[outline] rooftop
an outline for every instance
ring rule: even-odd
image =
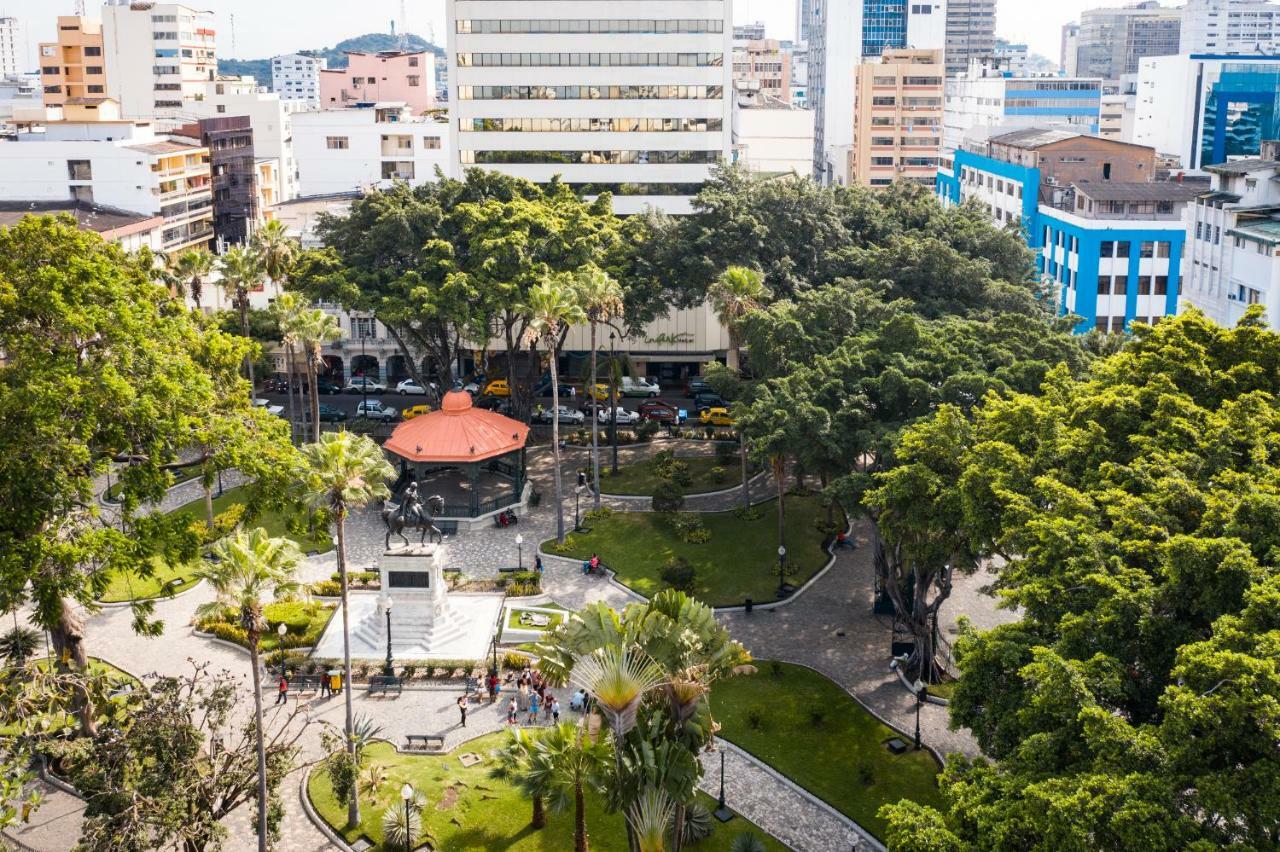
[[[1023,149],[1032,150],[1049,145],[1078,138],[1096,139],[1114,145],[1120,145],[1136,148],[1148,147],[1099,137],[1095,135],[1059,127],[1033,127],[1001,133],[992,134],[987,140],[992,145],[1003,145]]]
[[[1202,167],[1208,172],[1227,175],[1242,175],[1255,171],[1265,170],[1269,168],[1275,170],[1280,170],[1280,161],[1260,158],[1248,158]]]
[[[1280,222],[1275,219],[1261,219],[1239,225],[1235,228],[1227,231],[1228,236],[1240,236],[1272,246],[1280,245]]]
[[[151,154],[169,154],[200,150],[203,146],[169,141],[160,141],[151,143],[122,146],[128,149]]]
[[[1096,201],[1163,201],[1184,202],[1192,200],[1204,192],[1203,185],[1172,182],[1101,182],[1081,181],[1073,184],[1077,192]]]
[[[64,201],[0,201],[0,227],[15,224],[27,215],[54,215],[62,213],[72,215],[81,229],[104,233],[147,223],[153,220],[160,222],[162,218],[107,206],[78,201],[68,200]]]
[[[530,429],[528,425],[489,410],[474,408],[470,394],[459,390],[445,394],[440,409],[401,423],[384,445],[385,450],[410,462],[435,462],[447,464],[470,464],[512,453],[524,448]]]

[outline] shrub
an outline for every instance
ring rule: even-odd
[[[511,582],[505,586],[505,591],[508,596],[515,597],[535,596],[541,593],[540,585],[535,583]]]
[[[674,530],[677,534],[682,536],[691,530],[703,526],[702,518],[696,513],[680,511],[671,515],[669,520]]]
[[[283,623],[286,627],[288,634],[302,634],[306,632],[314,617],[315,613],[314,605],[301,602],[291,601],[272,603],[264,607],[263,614],[270,632],[274,632],[279,624]]]
[[[684,495],[682,489],[674,483],[668,480],[663,482],[655,489],[652,501],[653,511],[663,513],[672,513],[680,511],[684,504]]]
[[[237,644],[247,648],[249,644],[247,632],[238,626],[222,621],[208,623],[201,627],[202,632],[210,633],[217,638]]]
[[[755,521],[759,520],[764,516],[758,507],[754,506],[747,508],[739,506],[732,511],[736,518],[747,521]]]
[[[417,666],[413,664],[405,664],[402,668],[401,677],[406,680],[412,679],[415,675],[417,671]]]
[[[667,449],[654,453],[650,458],[649,463],[660,476],[665,476],[664,472],[666,468],[674,459],[674,450]]]
[[[710,813],[706,807],[697,801],[686,807],[683,835],[684,842],[691,845],[697,844],[711,835],[713,828]]]
[[[696,578],[696,569],[682,557],[674,556],[665,563],[660,570],[660,576],[664,583],[675,589],[686,592],[691,591],[694,586]]]
[[[501,659],[501,664],[503,669],[522,669],[527,665],[531,664],[531,659],[525,655],[512,652],[506,652]]]
[[[758,731],[762,731],[764,727],[764,718],[761,712],[756,709],[750,709],[746,715],[746,720],[749,727],[753,730]]]
[[[711,481],[718,484],[726,481],[727,477],[727,471],[725,467],[719,466],[714,466],[708,472],[708,476]]]
[[[310,594],[317,597],[339,597],[341,593],[341,587],[338,581],[328,579],[316,582],[310,585],[309,590]]]
[[[596,522],[610,518],[615,514],[615,510],[607,506],[600,506],[602,508],[590,510],[584,514],[584,520],[588,522]]]
[[[576,543],[572,535],[567,535],[563,544],[552,542],[547,545],[547,550],[553,553],[563,555],[571,553],[576,547]]]
[[[658,422],[649,420],[639,422],[635,428],[636,436],[640,441],[645,442],[651,441],[658,431],[660,427]]]
[[[213,524],[209,531],[209,541],[215,541],[231,534],[239,526],[243,519],[246,511],[245,505],[240,503],[234,503],[225,510],[214,517]]]
[[[692,484],[693,478],[687,462],[678,460],[674,460],[669,464],[665,478],[682,488],[687,488]]]
[[[712,536],[711,530],[705,527],[701,527],[692,530],[684,536],[684,542],[691,544],[703,544],[707,543],[711,540]]]
[[[730,852],[766,852],[766,847],[761,839],[755,834],[749,831],[744,831],[735,837],[730,848]]]

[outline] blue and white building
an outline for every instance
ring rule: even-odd
[[[1202,184],[1152,181],[1156,153],[1150,149],[1060,129],[1029,129],[969,140],[952,154],[944,156],[937,179],[937,192],[944,205],[973,201],[988,208],[995,224],[1019,230],[1036,256],[1036,270],[1047,291],[1055,296],[1060,312],[1081,317],[1077,330],[1125,331],[1132,321],[1148,322],[1177,312],[1186,232],[1182,218],[1185,207],[1203,188]]]

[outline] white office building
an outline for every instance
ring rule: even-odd
[[[14,77],[25,71],[26,59],[26,45],[22,34],[19,19],[12,17],[0,17],[0,78]]]
[[[327,59],[294,53],[272,58],[272,91],[285,100],[304,101],[309,108],[318,108],[320,104],[320,72],[327,68]]]
[[[1196,307],[1222,325],[1233,326],[1252,304],[1265,305],[1265,319],[1272,328],[1280,327],[1280,166],[1273,146],[1265,150],[1265,156],[1206,168],[1212,178],[1212,187],[1187,208],[1187,248],[1182,296],[1184,307]]]
[[[389,186],[397,181],[419,184],[436,180],[437,169],[446,173],[450,165],[446,119],[429,116],[414,116],[407,104],[401,103],[381,103],[373,107],[305,112],[293,115],[293,143],[299,171],[301,197],[328,196]]]
[[[739,82],[733,117],[733,161],[750,172],[761,175],[810,174],[814,129],[814,111],[799,107],[761,93],[750,85]]]
[[[613,190],[615,212],[637,213],[647,206],[683,213],[715,165],[731,157],[732,87],[732,0],[618,0],[600,3],[564,2],[533,4],[516,0],[447,0],[451,174],[459,177],[467,167],[480,166],[544,183],[557,176],[584,193]]]
[[[1236,55],[1280,53],[1280,5],[1256,0],[1188,0],[1182,11],[1179,53],[1229,54]]]
[[[119,102],[122,116],[133,119],[174,118],[181,112],[184,99],[202,91],[205,84],[216,76],[215,32],[212,13],[173,3],[135,3],[119,0],[102,7],[103,54],[108,96]]]
[[[975,61],[965,75],[946,79],[944,96],[943,145],[944,151],[953,151],[959,148],[968,133],[976,128],[1007,130],[1031,127],[1060,127],[1084,134],[1096,134],[1100,131],[1102,88],[1102,80],[1097,78],[1045,76],[1013,77],[1004,64]]]

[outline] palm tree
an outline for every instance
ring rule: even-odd
[[[252,668],[258,779],[258,852],[267,851],[267,772],[264,733],[259,642],[266,625],[263,615],[263,597],[269,593],[278,599],[297,595],[301,590],[296,573],[302,557],[296,545],[288,539],[270,537],[264,529],[258,528],[248,533],[240,532],[219,542],[213,549],[216,561],[203,564],[196,574],[215,591],[216,599],[198,608],[197,614],[233,607],[238,610],[240,626],[247,632]]]
[[[271,308],[281,331],[282,343],[285,349],[289,420],[291,429],[291,438],[296,438],[297,423],[294,400],[295,381],[295,346],[299,344],[298,320],[304,309],[297,295],[287,291],[276,298]]]
[[[574,852],[586,852],[589,846],[585,814],[585,794],[588,787],[596,787],[609,762],[611,748],[603,739],[589,737],[584,724],[561,723],[534,737],[519,729],[511,731],[507,745],[499,754],[499,762],[491,772],[491,776],[512,783],[533,802],[532,827],[537,830],[546,826],[544,800],[557,812],[567,811],[572,803],[575,817]]]
[[[169,260],[168,265],[175,280],[184,282],[197,312],[202,311],[203,285],[214,269],[214,256],[204,249],[189,249]]]
[[[557,532],[557,541],[563,543],[565,538],[558,408],[559,398],[558,369],[557,361],[559,344],[563,333],[571,326],[586,321],[586,315],[571,286],[561,277],[545,279],[531,288],[525,305],[520,310],[528,319],[525,343],[544,342],[549,352],[553,400],[552,411],[554,478]]]
[[[322,349],[327,344],[341,339],[343,332],[336,318],[320,309],[309,309],[300,313],[293,328],[302,344],[306,360],[308,386],[310,394],[310,405],[313,440],[317,440],[320,433],[318,379],[319,368],[322,361]]]
[[[252,242],[253,249],[260,258],[264,271],[272,283],[275,293],[279,296],[281,282],[289,277],[297,260],[300,246],[298,242],[288,235],[287,228],[282,221],[270,220],[265,223],[254,236]]]
[[[757,270],[739,266],[731,266],[722,273],[708,290],[708,296],[720,322],[727,328],[730,339],[728,366],[736,371],[740,368],[742,343],[740,323],[744,317],[761,307],[764,300],[770,296],[769,290],[765,287],[763,274]],[[742,480],[743,510],[750,509],[749,475],[746,443],[740,431],[740,461]]]
[[[546,826],[545,800],[551,792],[544,776],[534,776],[527,771],[534,744],[534,738],[522,728],[517,727],[510,730],[506,744],[496,752],[497,763],[489,770],[490,777],[513,784],[525,796],[530,799],[532,806],[530,826],[535,830],[540,830]]]
[[[606,272],[591,264],[579,272],[574,281],[579,301],[590,327],[590,378],[587,386],[592,404],[591,420],[592,424],[592,463],[594,498],[594,508],[598,510],[601,506],[600,470],[598,436],[598,400],[595,392],[598,374],[597,329],[599,324],[608,323],[620,317],[623,311],[622,288]]]
[[[237,246],[230,249],[222,256],[219,265],[222,276],[222,285],[229,298],[234,302],[240,318],[242,335],[246,338],[250,338],[249,321],[249,292],[259,286],[263,273],[260,261],[252,250]],[[251,353],[245,355],[245,364],[250,386],[250,398],[254,397],[255,380]]]
[[[626,819],[636,838],[639,852],[666,852],[666,835],[671,828],[675,810],[671,798],[660,788],[647,787],[627,811]],[[672,833],[679,837],[683,827],[677,822]]]
[[[350,635],[346,554],[345,523],[351,509],[390,496],[386,482],[394,477],[395,471],[385,458],[380,447],[369,437],[344,431],[318,434],[318,441],[301,448],[306,465],[302,473],[304,486],[313,505],[326,510],[335,527],[337,564],[340,579],[344,661],[345,727],[348,749],[354,759],[356,746],[351,681]],[[359,801],[354,787],[348,806],[348,825],[353,827],[359,824]]]

